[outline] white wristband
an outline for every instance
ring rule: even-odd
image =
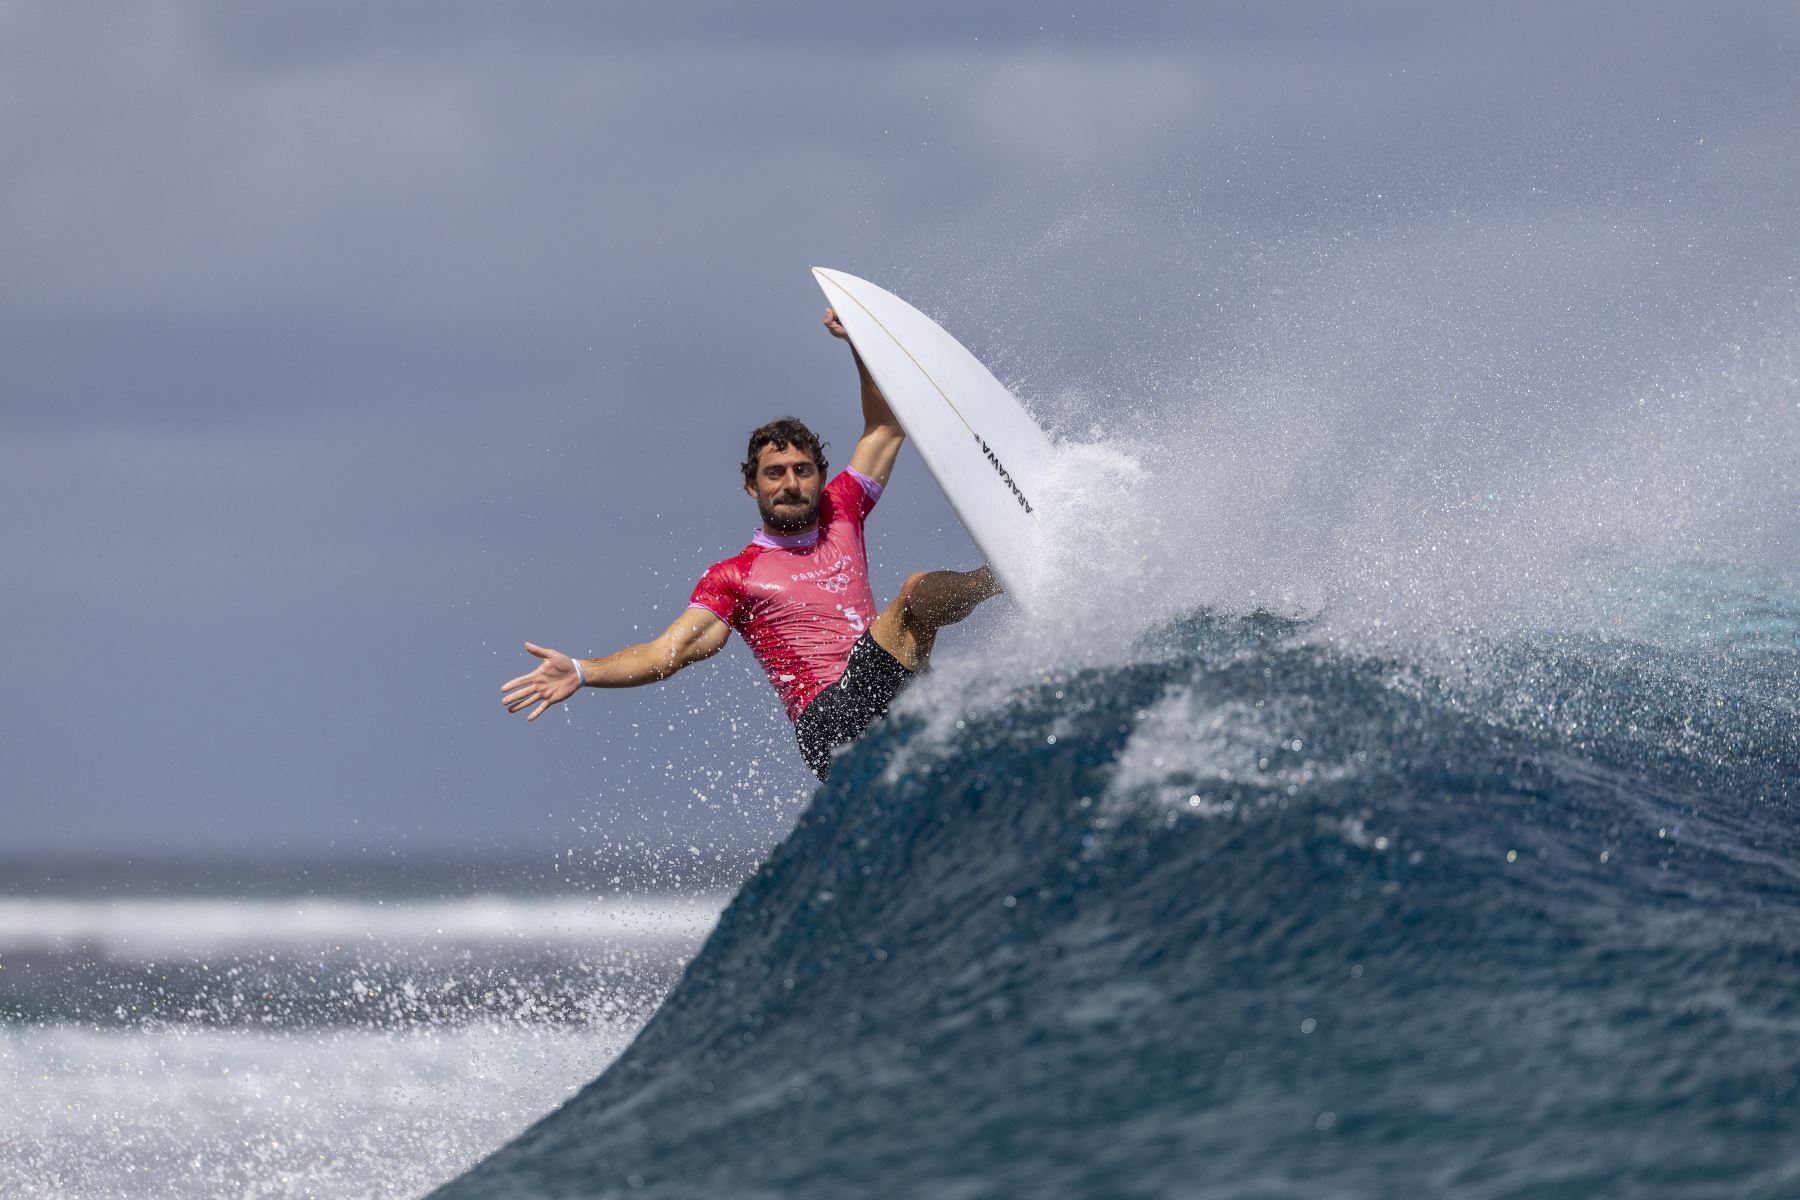
[[[573,658],[571,659],[581,687],[586,687],[588,683],[581,665],[581,660]]]

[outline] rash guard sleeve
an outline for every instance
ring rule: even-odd
[[[836,511],[853,516],[857,523],[862,524],[877,502],[883,491],[883,486],[873,479],[853,469],[846,469],[829,483],[826,490],[830,493]]]
[[[741,628],[741,619],[745,598],[743,554],[715,564],[705,572],[690,596],[689,607],[705,608],[735,628]]]

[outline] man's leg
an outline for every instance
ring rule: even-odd
[[[982,602],[1003,590],[989,568],[983,567],[969,572],[941,570],[910,575],[893,602],[884,609],[870,628],[872,639],[908,669],[916,672],[927,669],[937,630],[963,620]]]

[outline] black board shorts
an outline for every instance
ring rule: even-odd
[[[917,674],[903,665],[865,630],[852,647],[843,676],[820,692],[802,712],[795,726],[800,751],[808,766],[824,781],[829,775],[833,749],[858,739],[868,726],[885,714],[890,704]]]

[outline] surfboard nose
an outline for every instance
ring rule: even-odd
[[[1026,497],[1048,493],[1047,474],[1055,452],[1041,427],[981,362],[939,325],[904,300],[867,281],[844,272],[814,266],[814,274],[860,358],[974,542],[1014,596],[1023,596],[1037,566],[1038,506]]]

